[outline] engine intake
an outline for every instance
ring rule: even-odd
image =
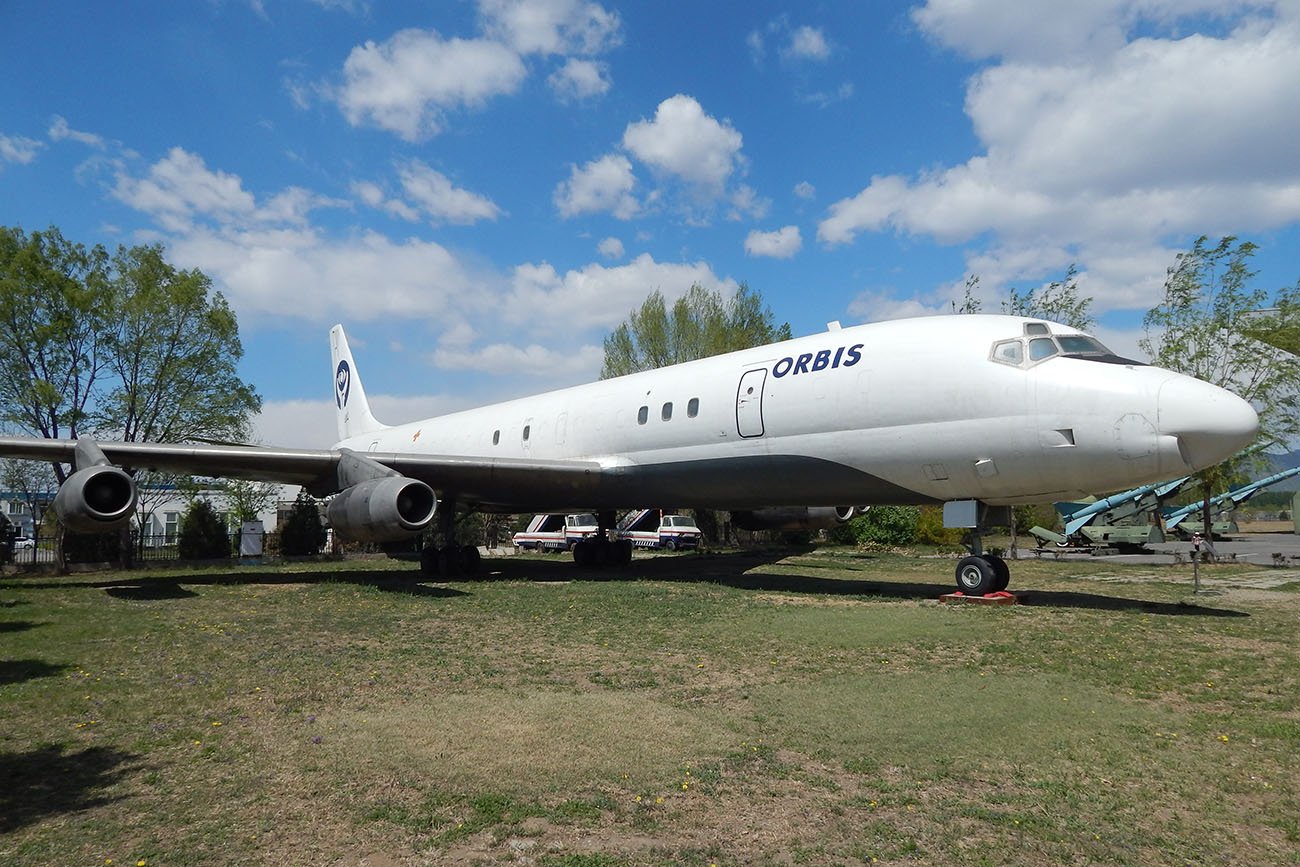
[[[65,528],[77,533],[98,533],[117,529],[129,523],[136,504],[137,497],[134,482],[126,472],[110,465],[85,467],[68,477],[58,491],[53,502],[53,507],[58,518]]]
[[[856,515],[864,513],[869,507],[838,506],[834,507],[777,507],[731,512],[732,523],[739,528],[750,531],[769,530],[813,530],[830,529],[851,519]]]
[[[400,476],[389,476],[359,482],[336,495],[327,506],[327,517],[332,527],[343,536],[354,541],[371,542],[396,541],[412,537],[426,530],[432,522],[438,505],[435,493],[428,485],[420,481]]]

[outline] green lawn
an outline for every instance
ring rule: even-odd
[[[822,552],[656,556],[611,573],[578,572],[565,558],[538,556],[486,561],[489,577],[447,584],[416,584],[407,564],[372,562],[194,572],[5,577],[0,591],[0,864],[102,865],[531,863],[541,865],[969,863],[1300,864],[1300,583],[1251,588],[1247,567],[1206,567],[1201,573],[1217,595],[1191,597],[1189,569],[1030,561],[1013,565],[1013,585],[1027,604],[1006,608],[942,605],[953,561],[827,549]]]

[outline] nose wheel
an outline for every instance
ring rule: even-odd
[[[956,583],[960,591],[967,595],[985,595],[1005,590],[1009,584],[1010,575],[1008,566],[1003,558],[989,554],[980,554],[965,557],[960,560],[956,568]]]

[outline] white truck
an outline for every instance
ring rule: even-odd
[[[583,513],[579,514],[541,514],[533,516],[526,530],[514,534],[512,538],[513,544],[521,550],[550,551],[554,552],[571,550],[578,542],[594,537],[598,531],[598,521],[594,514]]]
[[[617,531],[618,538],[630,540],[634,547],[672,550],[698,548],[701,544],[702,534],[693,518],[684,515],[666,514],[659,510],[649,509],[630,513],[621,523]]]

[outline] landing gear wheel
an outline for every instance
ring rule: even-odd
[[[420,557],[420,570],[421,578],[426,580],[438,578],[440,574],[439,551],[435,546],[429,546],[422,549]]]
[[[633,552],[633,546],[631,540],[623,539],[614,543],[614,549],[616,553],[615,562],[620,565],[627,565],[632,562]]]
[[[438,553],[439,571],[444,578],[450,578],[460,576],[463,572],[463,566],[460,547],[453,545],[440,549]]]
[[[580,567],[585,567],[593,565],[594,555],[592,550],[593,544],[585,540],[575,543],[572,549],[574,563]]]
[[[992,592],[997,579],[994,568],[985,558],[977,556],[966,556],[959,561],[956,568],[956,582],[959,590],[966,595],[982,596]]]
[[[479,573],[481,557],[477,547],[472,545],[465,545],[460,548],[460,558],[465,576],[474,576]]]
[[[992,590],[991,592],[1000,592],[1005,590],[1009,584],[1010,576],[1009,567],[1003,558],[995,555],[983,555],[983,559],[990,564],[994,572],[995,578]]]

